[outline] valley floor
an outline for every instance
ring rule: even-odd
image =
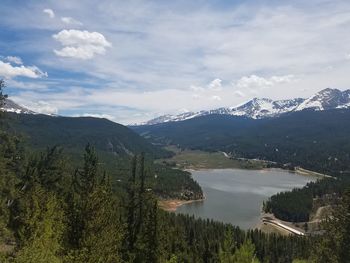
[[[174,157],[167,159],[161,159],[157,160],[157,163],[161,163],[169,166],[173,166],[182,169],[196,170],[211,169],[239,168],[242,169],[261,169],[266,168],[266,163],[258,160],[253,160],[233,159],[229,157],[226,153],[222,152],[208,152],[197,150],[182,150],[174,146],[167,146],[166,149],[175,153]]]

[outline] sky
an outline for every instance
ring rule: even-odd
[[[103,117],[119,123],[130,124],[148,120],[161,115],[236,106],[255,97],[264,97],[274,99],[305,98],[320,90],[330,87],[342,90],[350,88],[350,1],[342,0],[277,1],[273,0],[211,0],[145,1],[89,0],[79,1],[75,0],[45,1],[0,0],[0,78],[4,78],[7,84],[6,92],[14,101],[37,112],[73,116],[88,116]]]

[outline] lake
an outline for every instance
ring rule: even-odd
[[[267,199],[272,195],[282,191],[286,191],[298,187],[302,187],[311,181],[315,181],[318,177],[306,175],[302,175],[279,169],[257,170],[227,169],[214,169],[212,170],[207,170],[191,171],[193,177],[201,186],[204,192],[206,199],[202,202],[196,202],[184,205],[178,208],[176,213],[180,213],[194,215],[197,217],[214,219],[215,220],[236,225],[244,229],[255,227],[259,222],[260,214],[263,201]]]

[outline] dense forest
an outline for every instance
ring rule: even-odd
[[[286,165],[295,167],[300,166],[304,168],[322,173],[334,175],[343,174],[350,174],[350,142],[348,138],[350,131],[350,110],[338,109],[339,110],[316,111],[307,110],[283,115],[277,118],[269,118],[258,120],[242,117],[223,115],[210,115],[179,122],[172,122],[146,126],[131,127],[136,131],[148,139],[157,143],[178,145],[182,148],[198,149],[209,151],[224,151],[236,158],[255,158],[277,162],[281,166]]]
[[[105,169],[92,145],[87,144],[80,162],[71,161],[60,147],[50,147],[40,152],[26,149],[20,138],[1,127],[0,141],[0,262],[36,263],[45,262],[103,262],[107,263],[122,262],[200,262],[240,262],[291,262],[298,259],[310,262],[349,262],[350,256],[349,242],[350,232],[350,192],[344,192],[342,201],[336,209],[331,220],[325,222],[325,234],[317,237],[309,237],[266,235],[257,230],[246,232],[227,224],[194,218],[189,216],[171,214],[158,209],[154,185],[155,175],[161,172],[159,167],[153,168],[146,162],[144,154],[117,160],[124,163],[120,167],[129,167],[119,171],[126,180],[122,187],[113,187],[111,177]],[[1,82],[0,103],[4,102]],[[2,114],[2,125],[6,125],[6,116]]]
[[[350,184],[350,176],[341,176],[337,178],[325,178],[314,182],[310,182],[302,188],[293,189],[292,191],[282,192],[271,196],[264,204],[263,211],[273,213],[278,218],[286,221],[295,222],[304,222],[309,221],[311,212],[315,212],[318,207],[322,205],[332,205],[336,204],[349,186]]]
[[[305,248],[308,241],[302,238],[289,238],[277,236],[268,236],[256,231],[244,232],[231,226],[206,220],[197,220],[191,217],[171,214],[158,210],[157,201],[147,179],[143,155],[130,161],[129,179],[125,193],[117,193],[113,191],[108,175],[102,171],[93,148],[88,145],[85,150],[83,166],[70,173],[66,168],[65,161],[59,148],[50,148],[44,153],[26,158],[18,147],[16,139],[2,133],[1,156],[1,181],[0,185],[2,196],[1,209],[1,248],[2,262],[168,262],[219,262],[220,258],[226,257],[271,259],[275,262],[290,262],[293,258],[307,255]],[[279,250],[273,249],[279,246]]]
[[[188,172],[157,165],[153,165],[154,158],[165,157],[170,157],[172,153],[150,143],[128,128],[122,125],[103,119],[87,117],[67,117],[51,116],[36,114],[23,114],[3,113],[3,117],[2,128],[19,139],[19,143],[23,150],[39,154],[48,147],[61,146],[63,158],[71,160],[66,165],[70,166],[71,171],[75,169],[74,164],[83,165],[82,152],[86,144],[92,145],[99,156],[100,164],[110,176],[112,186],[122,191],[125,187],[127,178],[126,172],[129,168],[129,158],[132,153],[139,154],[143,152],[145,155],[145,168],[148,173],[152,173],[157,177],[152,179],[152,186],[157,196],[165,198],[190,199],[197,199],[202,197],[202,191],[199,185],[193,180]]]

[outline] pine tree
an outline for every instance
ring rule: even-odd
[[[98,171],[98,159],[93,148],[88,144],[84,158],[85,162],[82,171],[77,171],[74,176],[71,189],[69,207],[74,210],[69,213],[69,228],[71,232],[69,237],[73,237],[72,244],[73,249],[66,258],[66,262],[96,263],[94,262],[112,263],[121,261],[121,242],[123,235],[123,231],[119,219],[120,211],[118,211],[118,204],[113,194],[109,180],[105,175],[101,177]]]
[[[233,255],[235,247],[235,242],[234,242],[232,229],[230,226],[225,233],[224,241],[219,251],[219,259],[221,263],[229,263],[234,262]]]
[[[252,243],[250,239],[247,239],[241,246],[239,249],[237,249],[233,256],[233,262],[236,263],[259,263],[259,260],[256,258],[255,253],[255,247],[253,243]]]
[[[127,233],[125,237],[126,250],[130,253],[134,250],[134,247],[136,240],[137,235],[136,230],[136,211],[137,207],[136,202],[137,204],[136,195],[136,170],[137,160],[135,155],[132,159],[131,164],[131,173],[128,182],[127,189],[126,212],[127,213],[126,218]]]
[[[323,227],[325,231],[318,242],[314,248],[311,259],[316,262],[321,263],[331,262],[338,263],[346,263],[350,262],[350,189],[347,189],[343,194],[341,203],[335,208],[331,218],[329,218],[323,223]]]
[[[159,244],[158,209],[157,202],[150,188],[146,190],[146,179],[147,175],[145,167],[145,162],[144,155],[142,154],[138,159],[135,155],[132,159],[131,164],[131,173],[128,181],[126,207],[126,234],[124,240],[125,245],[124,250],[125,260],[133,262],[157,262],[159,257]]]
[[[41,187],[36,184],[23,195],[23,206],[24,208],[20,215],[20,223],[18,231],[18,243],[20,248],[16,256],[15,262],[22,263],[42,263],[50,262],[57,263],[62,262],[62,242],[65,225],[65,216],[61,205],[57,198],[52,194],[46,191]]]
[[[158,209],[157,200],[153,198],[153,201],[148,201],[147,209],[144,213],[143,217],[144,219],[144,223],[143,228],[140,234],[141,236],[138,241],[138,250],[139,258],[135,259],[139,262],[152,263],[158,262],[159,253],[158,234]],[[153,207],[152,205],[153,202]]]

